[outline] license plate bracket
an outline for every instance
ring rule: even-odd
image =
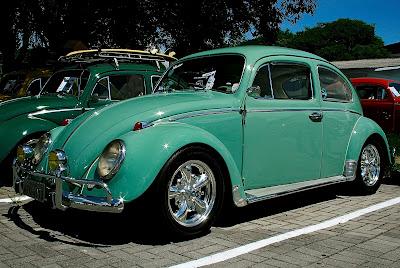
[[[33,198],[38,201],[43,202],[45,201],[45,184],[43,183],[31,180],[25,180],[23,184],[23,193],[28,196]]]

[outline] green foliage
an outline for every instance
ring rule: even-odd
[[[171,48],[177,52],[179,57],[201,50],[237,44],[244,40],[245,33],[252,30],[254,34],[263,38],[268,44],[275,43],[280,24],[285,20],[295,22],[303,13],[313,13],[316,0],[246,0],[242,1],[218,0],[201,0],[193,1],[171,0],[120,0],[108,1],[82,0],[18,0],[11,2],[0,9],[0,34],[4,37],[0,45],[0,49],[5,57],[5,70],[19,59],[23,59],[29,48],[40,46],[47,48],[56,55],[63,54],[73,49],[80,49],[84,47],[115,47],[141,49],[151,46]],[[75,40],[80,42],[70,42],[66,45],[68,40]],[[17,60],[16,56],[17,49],[19,56]]]
[[[291,40],[287,42],[288,46],[314,53],[329,60],[346,60],[372,58],[388,57],[388,51],[384,48],[384,44],[381,38],[375,35],[375,27],[359,20],[344,19],[340,19],[336,21],[328,23],[322,23],[312,28],[306,28],[304,31],[296,33]]]

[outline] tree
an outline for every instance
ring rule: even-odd
[[[107,2],[91,0],[14,0],[0,10],[0,34],[6,37],[0,48],[4,56],[4,64],[10,68],[13,64],[26,58],[27,50],[36,47],[44,47],[58,55],[66,53],[65,43],[69,40],[76,40],[87,47],[120,47],[142,49],[151,46],[166,48],[171,48],[177,52],[179,57],[202,50],[236,44],[244,40],[245,33],[250,31],[270,44],[276,41],[279,26],[284,19],[294,22],[304,13],[312,13],[315,8],[315,0],[199,0],[195,1],[169,0],[116,0]],[[15,55],[20,55],[18,60]]]
[[[359,20],[344,19],[340,19],[333,22],[327,23],[321,23],[312,28],[306,28],[304,31],[296,33],[291,40],[287,43],[288,46],[314,53],[329,60],[344,60],[387,57],[389,52],[384,48],[384,44],[381,38],[375,35],[375,27]]]

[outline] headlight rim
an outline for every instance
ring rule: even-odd
[[[105,181],[108,181],[112,179],[120,169],[124,160],[125,160],[126,154],[126,148],[125,144],[122,140],[118,139],[116,139],[107,144],[100,155],[99,158],[96,170],[96,172],[101,179]],[[113,167],[107,175],[102,176],[100,170],[100,162],[103,156],[107,151],[108,147],[109,149],[113,143],[118,143],[119,147],[119,154],[114,166]]]
[[[47,164],[48,169],[50,173],[55,174],[61,174],[69,170],[68,162],[68,158],[66,154],[63,150],[56,149],[49,152]],[[56,157],[56,168],[52,169],[51,166],[50,161],[54,161],[50,159],[52,153],[54,153]]]
[[[48,151],[52,142],[51,135],[49,132],[45,132],[39,139],[32,140],[27,143],[27,144],[31,142],[32,144],[34,141],[34,145],[33,148],[34,154],[32,158],[32,164],[37,165],[42,161],[45,155]],[[36,152],[35,150],[40,142],[44,140],[45,137],[47,140],[47,145],[44,149],[42,148],[39,152],[39,156],[40,157],[36,158]]]

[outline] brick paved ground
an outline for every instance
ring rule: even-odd
[[[202,257],[295,229],[314,224],[396,197],[400,197],[400,187],[389,181],[374,196],[351,196],[341,187],[330,187],[323,190],[307,192],[264,202],[232,211],[229,215],[225,214],[207,235],[187,241],[179,241],[154,232],[154,227],[142,224],[139,218],[144,215],[140,210],[130,219],[116,215],[101,215],[84,212],[71,211],[63,212],[50,210],[35,202],[31,202],[19,208],[11,204],[0,203],[0,267],[102,267],[153,267],[174,265]],[[247,267],[354,267],[400,267],[400,205],[396,205],[366,215],[335,227],[284,241],[212,266]],[[0,190],[0,198],[8,198],[13,192],[3,186]]]

